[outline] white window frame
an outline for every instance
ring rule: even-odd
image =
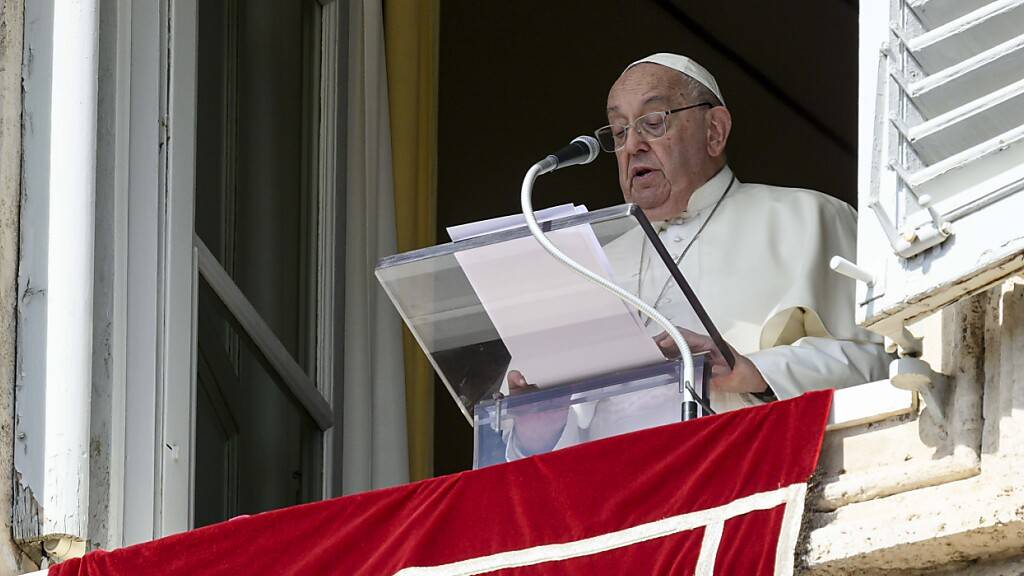
[[[323,50],[322,64],[330,73],[321,75],[321,148],[319,152],[319,183],[318,288],[322,294],[316,314],[326,320],[317,327],[318,362],[313,380],[305,375],[216,261],[194,237],[194,207],[196,114],[197,0],[163,0],[157,3],[118,2],[115,191],[115,240],[112,426],[109,514],[111,546],[129,545],[193,528],[195,417],[197,360],[196,345],[197,290],[200,274],[219,287],[218,295],[249,330],[250,336],[324,432],[323,494],[325,498],[340,494],[340,459],[333,456],[340,432],[340,382],[342,325],[339,321],[344,301],[335,270],[345,270],[336,263],[335,238],[344,238],[344,179],[337,172],[345,167],[338,159],[344,152],[345,101],[344,76],[347,12],[338,0],[323,2],[323,47],[337,46],[337,51]]]
[[[194,138],[195,62],[194,58],[196,0],[167,0],[157,3],[119,3],[118,71],[119,97],[115,113],[119,121],[117,149],[124,152],[115,158],[115,181],[128,183],[115,202],[125,208],[119,211],[115,281],[115,319],[123,319],[124,332],[113,351],[114,361],[124,367],[116,371],[114,390],[122,396],[114,402],[112,460],[123,469],[110,493],[110,517],[120,528],[110,545],[129,545],[187,529],[191,526],[189,502],[192,451],[191,428],[194,387],[192,341],[193,264],[191,250],[181,250],[181,236],[192,234],[192,146],[182,146],[183,139]]]

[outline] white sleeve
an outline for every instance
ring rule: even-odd
[[[777,346],[752,353],[747,356],[757,368],[778,399],[792,398],[810,390],[834,388],[838,389],[884,379],[888,376],[888,364],[891,358],[884,350],[882,344],[817,337],[804,337],[789,345]]]

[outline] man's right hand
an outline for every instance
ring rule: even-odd
[[[710,352],[711,372],[711,386],[723,392],[742,393],[762,393],[768,389],[768,384],[752,361],[729,345],[736,361],[734,367],[730,367],[718,347],[711,338],[677,326],[680,331],[692,353]],[[678,358],[680,353],[675,341],[664,331],[653,338],[667,358]]]
[[[539,406],[525,406],[513,408],[514,430],[512,441],[516,442],[520,451],[526,455],[548,452],[552,450],[560,437],[567,421],[569,402],[569,398],[565,397],[555,401],[549,401]],[[539,389],[529,383],[519,370],[511,370],[507,376],[510,396]]]

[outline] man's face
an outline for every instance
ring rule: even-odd
[[[670,115],[667,119],[667,131],[663,137],[650,140],[630,128],[625,146],[616,152],[620,184],[625,200],[639,206],[651,220],[667,219],[685,210],[692,192],[714,175],[720,165],[708,152],[707,107],[699,107]],[[660,65],[645,63],[631,67],[620,76],[609,92],[607,103],[608,121],[613,124],[627,124],[647,113],[665,111],[696,103],[687,101],[684,95],[685,81],[679,72]]]

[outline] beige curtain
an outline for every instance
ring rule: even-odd
[[[342,486],[344,494],[406,482],[408,471],[402,331],[399,317],[373,275],[373,269],[378,258],[396,253],[394,201],[387,81],[382,17],[380,0],[352,0],[349,6],[348,120],[346,232],[344,378],[342,460]]]
[[[398,251],[404,252],[435,244],[436,213],[437,93],[439,0],[384,0],[385,36],[388,65],[395,204]],[[404,329],[405,381],[410,477],[414,480],[432,477],[433,457],[434,371],[408,329]]]

